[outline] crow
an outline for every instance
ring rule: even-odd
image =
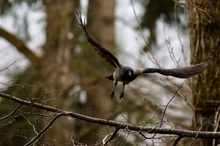
[[[87,40],[90,44],[90,45],[94,47],[98,54],[103,58],[111,65],[115,68],[115,70],[112,75],[105,77],[110,80],[114,81],[114,85],[113,89],[111,93],[111,98],[114,98],[114,94],[116,86],[119,81],[123,83],[123,86],[122,91],[118,99],[122,99],[124,96],[124,88],[126,84],[128,84],[134,80],[139,76],[143,74],[150,73],[158,73],[167,76],[171,76],[179,78],[188,78],[192,76],[200,73],[208,66],[208,62],[203,62],[192,66],[176,68],[169,69],[155,68],[138,68],[136,69],[126,65],[122,64],[110,51],[103,47],[100,43],[96,41],[93,37],[87,30],[85,22],[82,18],[80,13],[76,13],[76,16],[78,20],[78,23],[82,30]]]

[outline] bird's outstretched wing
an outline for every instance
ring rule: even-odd
[[[79,26],[81,27],[87,40],[95,49],[102,58],[103,58],[114,67],[115,67],[115,68],[120,66],[120,64],[118,60],[111,52],[106,49],[93,38],[87,30],[85,23],[82,19],[81,15],[80,13],[76,13],[76,16],[78,19]]]
[[[194,75],[198,74],[204,70],[208,65],[208,63],[206,62],[202,63],[200,63],[192,66],[179,68],[169,69],[152,68],[148,68],[144,69],[143,73],[157,73],[168,76],[172,76],[180,78],[188,78]]]

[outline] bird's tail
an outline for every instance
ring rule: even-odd
[[[105,77],[110,80],[114,80],[113,75],[111,75],[109,76]]]

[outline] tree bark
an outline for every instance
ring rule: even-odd
[[[98,41],[102,43],[105,47],[113,51],[114,48],[116,48],[115,39],[115,24],[114,26],[115,20],[115,0],[105,1],[94,0],[90,0],[89,2],[88,13],[88,30],[95,36]]]
[[[197,77],[193,81],[193,89],[194,105],[196,109],[195,113],[195,117],[193,123],[193,128],[196,128],[200,130],[211,131],[219,130],[218,126],[219,124],[219,112],[220,82],[220,47],[220,1],[212,0],[205,0],[201,1],[191,0],[186,0],[186,10],[188,18],[188,24],[190,36],[190,40],[191,58],[193,64],[204,61],[209,61],[210,63],[207,69]],[[202,144],[208,146],[217,144],[215,140],[203,140],[201,146]],[[220,142],[218,139],[218,143]]]
[[[75,83],[74,79],[74,75],[70,68],[70,63],[71,59],[70,53],[72,46],[72,40],[68,36],[69,33],[72,33],[71,20],[73,16],[74,5],[74,1],[70,0],[66,0],[62,1],[58,0],[46,0],[45,2],[47,18],[46,20],[47,24],[46,29],[46,42],[44,46],[44,51],[45,53],[43,57],[42,68],[41,72],[42,76],[41,80],[43,80],[42,85],[45,91],[49,92],[53,92],[52,96],[57,96],[53,102],[51,103],[63,109],[71,109],[71,102],[63,95],[73,83]],[[59,145],[60,142],[63,143],[69,142],[71,141],[73,121],[70,121],[65,118],[61,118],[53,126],[45,135],[44,139],[51,139],[52,142],[54,138],[58,143],[54,141],[53,145]]]
[[[86,42],[87,46],[83,48],[83,54],[86,55],[85,64],[87,72],[82,75],[81,73],[82,79],[81,83],[83,87],[87,93],[87,100],[85,104],[80,109],[92,109],[90,110],[86,110],[81,112],[82,114],[110,119],[116,115],[113,109],[113,104],[114,100],[111,100],[110,96],[111,88],[113,87],[113,83],[104,78],[113,72],[113,68],[100,57],[92,46],[91,46]],[[88,7],[87,22],[87,27],[90,34],[99,42],[108,49],[112,51],[116,47],[115,42],[115,29],[114,25],[115,17],[115,0],[106,1],[108,0],[101,1],[99,0],[90,0]],[[78,127],[76,132],[79,140],[88,144],[92,144],[96,143],[98,139],[103,138],[109,131],[102,127],[89,123],[90,124],[82,122],[79,127],[79,122]],[[100,138],[100,134],[95,134],[91,137],[91,133],[102,133]]]
[[[31,100],[35,100],[56,106],[62,109],[72,110],[71,102],[65,94],[72,84],[76,84],[76,79],[74,74],[70,67],[71,56],[70,54],[73,44],[72,39],[67,36],[73,32],[72,26],[73,12],[75,5],[75,1],[71,0],[45,0],[44,3],[46,15],[46,41],[43,49],[44,53],[40,59],[39,58],[35,59],[33,53],[27,50],[30,48],[25,48],[26,44],[13,45],[31,61],[31,63],[27,69],[23,72],[14,77],[12,87],[14,88],[8,88],[6,92],[18,96]],[[8,135],[6,134],[1,137],[1,145],[24,145],[37,134],[33,131],[33,127],[27,122],[27,118],[34,125],[37,131],[46,125],[53,117],[53,115],[42,116],[39,118],[29,115],[23,115],[18,112],[13,123],[9,125],[0,127],[1,132],[6,133],[11,133]],[[60,118],[53,125],[38,141],[40,145],[43,143],[51,145],[58,145],[66,143],[71,143],[71,139],[73,132],[72,128],[74,123],[73,121],[66,118]],[[22,106],[22,110],[28,112],[36,112],[40,115],[46,115],[46,113],[29,107]],[[0,101],[11,107],[16,107],[18,104],[2,101]],[[14,40],[10,39],[12,44],[17,44]],[[5,109],[2,107],[1,111]],[[10,111],[9,108],[6,113]]]

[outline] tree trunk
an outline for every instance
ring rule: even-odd
[[[23,73],[15,77],[13,84],[18,84],[23,86],[28,92],[28,97],[27,96],[23,88],[11,88],[7,90],[7,93],[20,97],[27,98],[32,98],[38,102],[41,102],[58,107],[65,110],[75,111],[79,111],[84,114],[96,117],[111,119],[118,112],[113,110],[113,104],[114,100],[111,100],[110,95],[113,86],[112,82],[104,78],[112,73],[113,68],[101,58],[91,46],[86,41],[87,47],[84,44],[80,45],[81,53],[75,53],[79,47],[74,47],[75,44],[79,45],[77,41],[78,33],[75,28],[80,28],[71,21],[75,21],[74,14],[74,8],[77,2],[72,0],[45,0],[44,2],[46,14],[46,41],[43,48],[44,54],[35,65],[31,64]],[[57,145],[70,144],[72,139],[82,141],[80,142],[93,144],[110,133],[106,128],[98,125],[77,121],[77,123],[66,118],[61,118],[56,121],[44,134],[38,142],[40,144]],[[115,48],[115,32],[114,24],[115,16],[115,0],[105,1],[94,0],[89,1],[88,20],[88,29],[93,36],[104,46],[109,49]],[[3,145],[23,145],[35,136],[36,136],[31,125],[27,123],[26,119],[21,116],[11,125],[0,127],[1,131],[5,133],[11,132],[13,136],[0,137]],[[68,98],[68,90],[74,85],[79,85],[87,94],[85,103],[81,103],[74,97]],[[52,116],[42,117],[32,117],[27,116],[27,119],[36,124],[37,131],[41,130],[53,118]],[[30,112],[30,108],[26,106],[24,110]],[[73,38],[70,36],[74,29]],[[75,74],[77,74],[81,78],[76,78]],[[22,137],[16,136],[22,133]],[[71,101],[77,101],[77,104],[76,104]],[[10,106],[14,107],[10,102]],[[83,40],[87,41],[84,37]]]
[[[68,34],[73,32],[71,25],[75,3],[73,0],[45,0],[44,2],[46,14],[46,41],[43,48],[44,53],[42,57],[33,63],[29,65],[25,71],[14,77],[12,87],[14,88],[8,88],[6,92],[8,93],[25,99],[52,105],[66,110],[74,109],[70,105],[70,100],[63,95],[73,83],[76,83],[74,75],[70,69],[70,63],[71,59],[70,54],[73,45],[72,40],[68,38]],[[0,127],[0,131],[7,134],[1,136],[0,140],[2,145],[23,145],[32,139],[36,134],[33,129],[32,125],[27,122],[27,119],[35,127],[37,132],[47,125],[53,117],[53,115],[39,116],[49,114],[31,107],[22,106],[22,110],[28,112],[39,113],[38,116],[16,112],[16,120],[12,124]],[[41,146],[42,143],[47,145],[61,145],[65,143],[71,143],[73,121],[66,118],[60,118],[47,130],[38,142]],[[15,103],[5,102],[9,106],[14,107],[18,106]],[[12,44],[17,43],[11,42]]]
[[[115,41],[115,32],[114,34],[115,29],[114,25],[115,15],[115,0],[106,1],[94,0],[90,0],[89,2],[88,13],[88,31],[94,36],[96,40],[102,44],[105,47],[110,50],[112,50],[116,48]],[[99,81],[96,83],[91,85],[90,81],[86,82],[92,87],[88,87],[88,104],[95,105],[96,109],[102,111],[105,109],[111,110],[112,106],[112,101],[110,97],[111,88],[108,94],[107,89],[112,87],[112,82],[107,80],[105,77],[112,73],[112,69],[110,65],[101,58],[92,46],[89,46],[89,48],[86,48],[91,50],[90,57],[93,58],[98,58],[92,63],[94,64],[93,71],[96,70],[95,73],[90,73],[93,74],[92,80],[95,81]],[[103,116],[103,112],[100,113],[94,110],[92,115],[97,116],[101,116],[104,118],[108,118],[111,114],[106,112]],[[88,64],[91,68],[90,64],[88,61]],[[103,104],[100,104],[100,100],[101,102]]]
[[[91,0],[89,1],[88,14],[88,30],[95,36],[98,41],[102,43],[105,47],[111,50],[113,50],[115,47],[116,49],[115,38],[115,24],[114,26],[115,20],[115,0],[105,1],[95,0]]]
[[[70,53],[72,46],[72,40],[68,36],[69,33],[73,33],[71,26],[71,19],[73,16],[74,5],[74,1],[70,0],[66,0],[62,1],[58,0],[46,0],[45,2],[47,18],[46,20],[47,24],[46,29],[46,42],[44,48],[45,53],[42,60],[42,68],[41,72],[42,76],[41,80],[43,81],[42,84],[43,89],[47,92],[53,92],[48,98],[56,98],[49,104],[55,104],[53,105],[60,108],[66,110],[71,109],[70,102],[67,98],[63,96],[66,91],[74,82],[74,75],[71,71],[69,66],[71,58],[70,57]],[[47,140],[49,139],[53,145],[60,145],[60,142],[63,143],[70,142],[72,134],[72,121],[67,120],[67,118],[62,118],[56,121],[50,130],[46,133],[44,138]],[[59,143],[56,143],[57,140]]]
[[[195,113],[195,117],[193,123],[193,128],[199,130],[210,131],[214,131],[218,130],[219,122],[219,111],[220,103],[219,105],[220,89],[220,43],[220,1],[212,0],[205,0],[201,1],[191,0],[186,0],[186,10],[188,17],[188,24],[190,35],[190,39],[191,59],[193,64],[204,61],[209,61],[210,63],[207,69],[201,74],[193,80],[193,89],[194,105],[196,109]],[[218,139],[218,143],[214,140],[203,140],[200,145],[205,145],[209,146],[213,145],[217,145],[220,141]]]
[[[114,100],[111,100],[110,95],[113,86],[112,82],[107,80],[105,77],[113,73],[113,68],[100,57],[93,47],[86,42],[87,46],[83,48],[83,53],[85,58],[85,70],[87,70],[85,73],[81,74],[81,82],[83,87],[87,93],[87,100],[85,104],[80,109],[91,109],[89,110],[85,110],[80,112],[87,115],[109,119],[115,116],[115,112],[113,109],[113,104]],[[106,1],[94,0],[90,0],[88,5],[87,26],[88,30],[92,36],[106,48],[112,50],[116,47],[115,42],[115,29],[114,25],[115,15],[115,0]],[[76,131],[79,140],[88,144],[92,144],[96,143],[98,139],[103,138],[109,131],[104,128],[97,125],[82,122],[80,126],[78,125],[78,132]],[[95,135],[91,136],[91,134],[92,133]]]

